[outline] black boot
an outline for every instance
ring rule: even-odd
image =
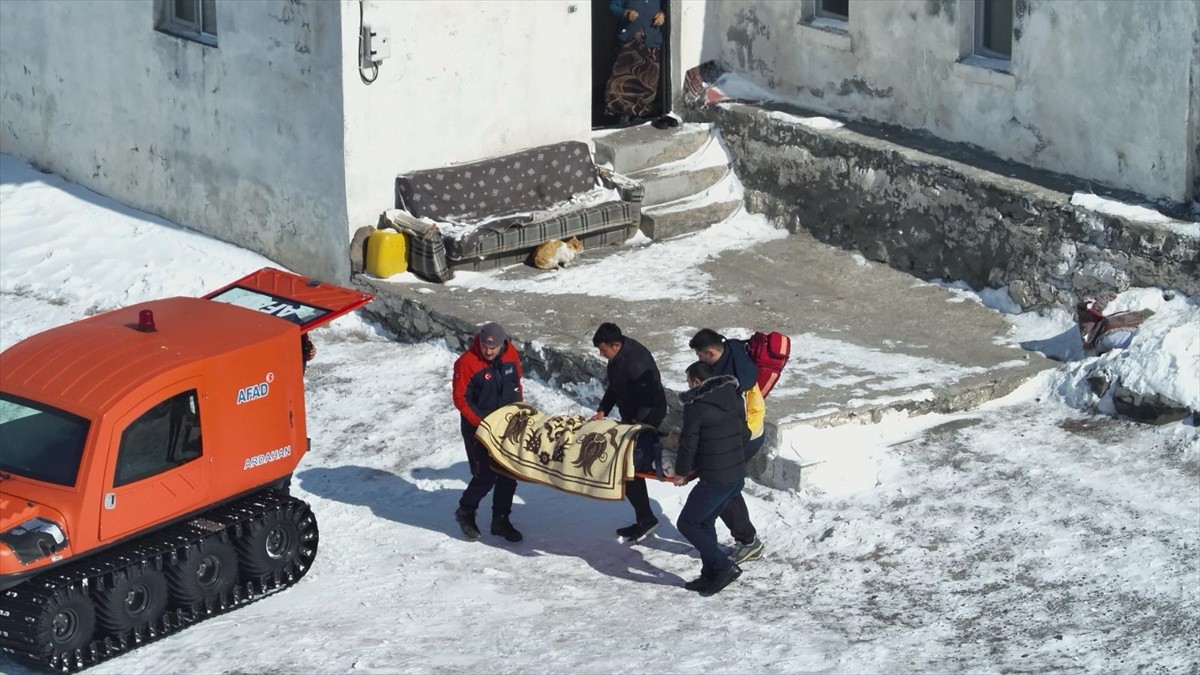
[[[737,564],[733,564],[728,568],[719,574],[707,585],[696,589],[702,596],[710,596],[718,593],[743,574],[741,569]]]
[[[513,527],[507,515],[494,515],[491,522],[490,530],[491,534],[501,536],[510,542],[519,542],[523,540],[523,535]]]
[[[659,526],[659,521],[655,518],[651,520],[637,522],[629,526],[617,529],[617,533],[620,540],[626,543],[637,543],[642,541],[655,532]]]
[[[455,513],[456,520],[460,526],[465,537],[469,540],[477,540],[481,537],[481,533],[476,524],[475,517],[475,510],[460,506]]]

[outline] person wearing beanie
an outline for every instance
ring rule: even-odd
[[[523,401],[522,372],[519,357],[503,327],[494,321],[483,324],[474,338],[470,349],[457,359],[453,368],[452,392],[454,405],[460,413],[460,426],[472,477],[461,498],[454,516],[468,540],[477,540],[482,535],[476,524],[476,512],[482,500],[493,488],[491,534],[500,536],[510,542],[520,542],[524,536],[511,524],[510,515],[517,484],[513,478],[494,472],[487,450],[475,437],[476,430],[485,416],[506,405]]]

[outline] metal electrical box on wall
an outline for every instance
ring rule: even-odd
[[[363,68],[370,68],[378,65],[381,61],[390,56],[390,34],[386,27],[375,26],[364,24],[362,28],[360,61]]]

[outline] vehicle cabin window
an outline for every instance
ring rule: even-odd
[[[82,418],[50,406],[3,394],[0,398],[0,472],[11,473],[37,480],[68,486],[75,484],[89,428],[89,422]]]
[[[202,452],[201,427],[196,390],[191,390],[177,395],[156,405],[128,426],[122,434],[114,480],[114,487],[120,486],[168,471],[201,457]]]

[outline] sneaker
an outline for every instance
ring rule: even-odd
[[[464,535],[467,539],[472,541],[477,540],[481,537],[481,533],[476,525],[475,518],[475,511],[460,506],[455,513],[455,518],[461,528]]]
[[[734,564],[741,564],[749,561],[756,560],[762,557],[764,546],[759,538],[755,537],[751,542],[738,545],[730,557]]]
[[[659,526],[659,521],[656,519],[651,521],[640,522],[617,530],[618,537],[623,541],[627,543],[638,543],[645,539],[655,532]]]
[[[741,568],[736,564],[732,564],[729,568],[718,574],[716,578],[706,587],[699,589],[700,595],[709,596],[714,595],[718,593],[735,580],[742,574]]]
[[[494,515],[491,522],[490,531],[492,535],[501,536],[509,542],[521,542],[523,538],[523,534],[513,527],[507,515]]]

